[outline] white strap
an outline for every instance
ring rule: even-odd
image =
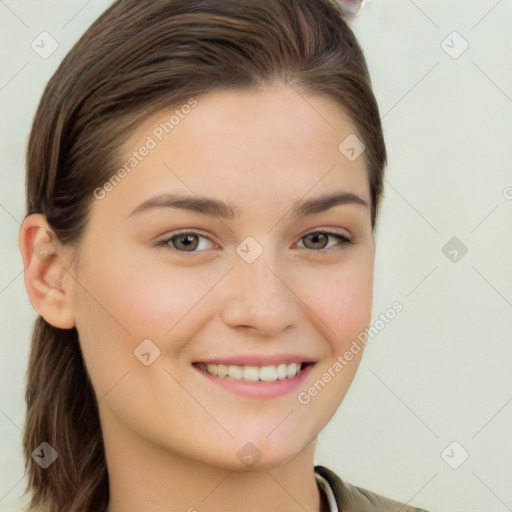
[[[324,491],[327,497],[330,512],[339,512],[335,497],[330,485],[326,479],[319,474],[315,472],[315,476],[318,482]]]

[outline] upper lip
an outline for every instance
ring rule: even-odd
[[[281,355],[256,355],[245,355],[222,357],[208,358],[196,361],[195,363],[212,364],[217,364],[245,366],[268,366],[272,365],[276,366],[280,364],[303,363],[312,363],[316,362],[312,358],[302,355],[293,354]]]

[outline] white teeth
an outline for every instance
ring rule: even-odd
[[[283,380],[287,378],[287,375],[286,364],[281,364],[277,366],[277,377],[279,380]]]
[[[243,368],[243,380],[250,381],[254,382],[259,380],[259,371],[258,367],[252,366],[247,366]]]
[[[287,373],[287,377],[290,378],[296,375],[297,373],[297,366],[301,367],[299,366],[301,365],[297,365],[297,363],[290,363],[292,364],[288,365],[286,369]]]
[[[216,366],[217,368],[217,376],[224,378],[228,375],[229,371],[229,366],[228,366],[220,364],[218,365],[208,365],[214,367]],[[207,370],[209,373],[209,370],[207,366]]]
[[[259,372],[259,376],[260,380],[268,382],[276,381],[277,379],[277,370],[276,366],[265,366],[260,368]]]
[[[210,364],[208,364],[207,367],[207,371],[211,374],[215,376],[219,375],[218,374],[218,365]]]
[[[230,367],[229,365],[229,372],[228,374],[230,378],[237,380],[241,380],[243,376],[243,368],[240,366],[235,365],[231,365]]]
[[[243,380],[249,382],[263,381],[266,382],[274,382],[278,380],[282,380],[295,377],[301,370],[301,363],[295,363],[287,364],[283,363],[278,365],[269,365],[260,367],[254,366],[225,365],[223,364],[200,364],[201,368],[210,374],[222,378],[228,377],[235,380]]]

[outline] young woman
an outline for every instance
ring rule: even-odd
[[[27,215],[19,234],[29,298],[39,315],[34,330],[27,380],[27,414],[24,439],[32,511],[71,512],[335,511],[346,512],[420,510],[347,483],[325,467],[314,466],[315,440],[340,405],[356,373],[364,348],[353,343],[370,323],[375,249],[373,238],[381,195],[386,154],[379,114],[363,54],[339,7],[326,0],[118,0],[98,19],[71,50],[47,86],[35,118],[28,148]]]

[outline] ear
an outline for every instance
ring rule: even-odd
[[[71,329],[76,325],[69,298],[71,289],[69,283],[71,282],[65,259],[66,252],[51,229],[44,215],[40,214],[34,214],[26,217],[19,232],[19,245],[24,265],[24,280],[32,306],[49,324],[61,329]]]

